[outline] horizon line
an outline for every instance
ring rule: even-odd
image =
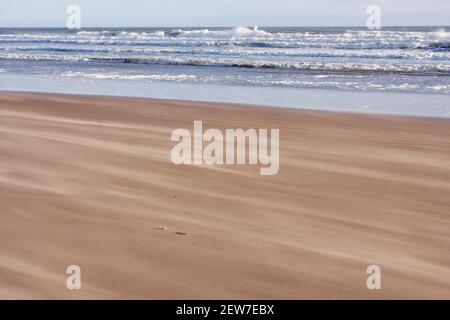
[[[90,26],[82,27],[79,29],[102,28],[229,28],[246,27],[250,28],[254,27],[263,28],[367,28],[367,25],[355,25],[351,26],[347,25],[336,25],[332,26],[320,25],[313,26],[311,25],[307,26],[291,25],[245,25],[223,26],[210,26],[204,25],[202,26]],[[0,26],[0,29],[13,29],[11,28],[20,29],[69,29],[65,26],[34,26],[30,27],[6,26]],[[386,25],[381,27],[381,29],[386,28],[391,28],[395,27],[399,28],[406,27],[441,27],[450,28],[450,25]]]

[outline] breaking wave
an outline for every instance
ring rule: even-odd
[[[0,69],[6,72],[23,72],[25,64],[31,68],[44,68],[50,72],[70,77],[122,80],[161,81],[213,81],[211,77],[204,77],[199,75],[221,73],[232,83],[258,85],[311,86],[308,76],[323,77],[328,81],[314,81],[312,86],[380,90],[402,90],[438,92],[448,92],[450,80],[450,33],[443,28],[397,28],[377,30],[334,28],[251,28],[242,26],[234,28],[195,28],[121,29],[69,31],[62,29],[8,30],[0,29]],[[120,69],[121,73],[101,72],[92,73],[80,71],[79,68],[98,69],[104,71]],[[72,73],[60,70],[72,69]],[[158,74],[152,74],[157,68]],[[334,76],[331,82],[328,76]]]

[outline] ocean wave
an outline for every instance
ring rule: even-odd
[[[192,38],[212,38],[216,39],[220,38],[224,38],[228,39],[233,38],[265,38],[273,36],[271,33],[258,29],[258,27],[254,27],[254,29],[250,29],[246,27],[240,26],[230,30],[211,30],[207,29],[193,30],[182,30],[184,29],[173,30],[169,32],[169,35],[173,37]]]
[[[269,32],[256,28],[239,27],[232,29],[219,30],[201,29],[190,29],[156,30],[151,32],[141,31],[114,31],[110,30],[98,31],[80,31],[76,33],[44,33],[0,34],[0,43],[25,43],[46,44],[113,45],[117,46],[124,45],[165,46],[216,47],[233,46],[251,48],[278,48],[282,49],[299,48],[362,50],[387,50],[391,49],[412,50],[450,51],[449,43],[450,37],[448,32],[443,29],[439,29],[433,32],[368,31],[324,32]]]
[[[80,77],[92,79],[98,79],[121,80],[136,80],[159,81],[195,81],[197,77],[195,75],[179,74],[175,75],[169,74],[164,74],[142,75],[132,75],[116,74],[98,73],[94,73],[76,72],[70,71],[62,74],[63,77]]]
[[[357,43],[336,42],[316,41],[284,41],[278,40],[263,42],[265,41],[244,41],[237,39],[226,40],[216,39],[199,39],[196,41],[178,39],[174,40],[168,39],[103,39],[99,38],[91,39],[79,39],[66,38],[62,39],[0,39],[0,45],[11,44],[29,44],[50,45],[54,44],[71,45],[123,46],[170,47],[238,47],[260,49],[274,48],[275,49],[324,49],[347,50],[425,50],[439,52],[450,52],[450,42],[423,41],[416,43],[373,42]]]
[[[258,28],[239,27],[235,28],[212,28],[104,29],[92,29],[77,31],[43,29],[39,30],[0,30],[0,67],[9,73],[24,72],[42,73],[92,79],[151,81],[181,81],[219,83],[225,80],[233,84],[264,86],[351,88],[357,90],[398,90],[403,91],[449,93],[450,71],[450,35],[444,28],[403,28],[378,30],[331,28],[308,29],[302,28]]]
[[[212,84],[221,84],[226,83],[250,86],[271,86],[301,88],[324,88],[349,90],[370,91],[428,92],[431,93],[450,93],[450,85],[442,84],[426,85],[422,86],[416,83],[407,83],[403,82],[395,83],[385,83],[381,81],[375,82],[369,80],[363,81],[353,80],[349,78],[344,81],[332,76],[316,76],[300,78],[292,78],[288,77],[280,78],[265,77],[267,78],[255,77],[246,78],[229,76],[226,77],[214,75],[172,74],[132,74],[93,72],[79,72],[69,71],[58,76],[73,78],[81,78],[93,80],[102,80],[147,81],[151,82],[156,81],[189,82],[194,82]]]
[[[226,67],[252,69],[262,69],[287,70],[301,72],[326,72],[341,73],[364,74],[383,73],[394,74],[425,75],[446,76],[450,76],[450,64],[409,63],[411,64],[363,62],[354,62],[344,61],[340,62],[332,61],[302,61],[298,62],[292,61],[252,60],[247,60],[243,58],[226,59],[206,57],[204,58],[198,57],[198,58],[175,56],[129,57],[110,57],[86,55],[82,56],[60,55],[42,55],[38,56],[33,54],[0,54],[0,60],[21,60],[42,61],[93,62],[97,63],[124,64],[165,65],[191,66],[208,67]]]
[[[428,45],[428,49],[429,48],[436,50],[443,51],[450,51],[450,42],[440,41],[434,41]]]
[[[125,48],[113,46],[109,47],[103,46],[77,45],[76,46],[64,45],[55,46],[55,45],[40,46],[36,45],[28,45],[0,46],[0,51],[9,52],[36,52],[84,54],[92,53],[100,53],[113,56],[119,54],[142,55],[142,56],[164,54],[193,55],[230,56],[265,56],[285,58],[349,58],[353,59],[357,58],[368,59],[395,59],[418,60],[435,60],[450,61],[450,52],[430,52],[415,50],[398,50],[393,49],[385,50],[353,50],[317,49],[313,48],[301,49],[290,49],[268,48],[265,50],[258,50],[242,48],[208,48],[176,47],[156,47],[128,46]]]

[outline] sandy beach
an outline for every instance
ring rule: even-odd
[[[0,93],[0,299],[450,299],[450,120],[440,119],[367,115],[178,101],[20,93]],[[172,131],[178,128],[192,128],[194,120],[202,120],[206,128],[280,128],[280,170],[276,176],[260,176],[258,167],[249,165],[205,166],[175,166],[170,159]],[[82,269],[82,290],[67,290],[66,267],[77,264]],[[379,265],[382,272],[382,290],[367,290],[368,265]]]

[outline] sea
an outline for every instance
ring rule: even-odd
[[[26,29],[0,29],[0,90],[91,94],[242,103],[295,108],[437,117],[450,117],[450,27],[388,27],[377,30],[354,27],[240,27],[223,28],[92,28],[73,30],[52,28]]]

